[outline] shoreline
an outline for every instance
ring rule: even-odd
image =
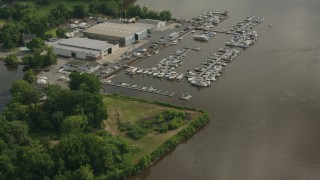
[[[161,158],[165,157],[167,153],[174,150],[178,145],[184,142],[189,139],[203,128],[209,123],[211,119],[211,115],[207,112],[194,108],[182,106],[178,106],[173,104],[156,101],[149,100],[133,97],[125,96],[114,94],[104,94],[103,96],[120,100],[121,101],[130,101],[149,104],[150,105],[154,105],[167,108],[171,108],[184,111],[192,111],[200,113],[196,119],[193,119],[189,122],[180,130],[173,136],[165,140],[161,145],[156,147],[152,152],[145,155],[140,158],[138,163],[134,164],[131,166],[122,170],[119,172],[107,175],[105,179],[124,179],[128,177],[132,177],[137,175],[150,167],[158,162]],[[121,137],[121,135],[117,135]]]

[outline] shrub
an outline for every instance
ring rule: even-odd
[[[133,126],[132,126],[130,130],[126,133],[129,137],[135,140],[141,139],[142,137],[148,133],[148,129],[142,128],[141,126],[135,125]]]

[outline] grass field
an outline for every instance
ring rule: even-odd
[[[167,110],[171,110],[182,111],[176,109],[148,103],[139,102],[135,100],[131,100],[123,98],[119,99],[110,96],[106,96],[104,99],[108,109],[109,118],[105,123],[106,127],[105,128],[114,135],[118,135],[127,140],[132,147],[136,147],[138,150],[133,156],[133,163],[137,163],[142,156],[150,154],[153,151],[167,140],[175,135],[189,124],[193,120],[200,116],[200,112],[185,110],[185,111],[192,120],[188,121],[189,122],[175,130],[172,130],[165,133],[152,132],[138,140],[132,140],[131,138],[127,137],[125,133],[118,130],[118,123],[128,122],[133,123],[142,120],[154,117],[160,113]]]

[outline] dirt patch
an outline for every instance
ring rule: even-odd
[[[114,136],[119,134],[113,130],[108,124],[106,120],[104,122],[103,120],[104,127],[105,125],[104,129],[112,134]]]

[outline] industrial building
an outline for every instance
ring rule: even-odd
[[[127,46],[135,42],[144,38],[148,35],[148,27],[133,23],[127,24],[122,24],[109,22],[105,22],[105,23],[98,24],[90,28],[89,28],[83,32],[83,36],[85,37],[107,41],[113,43],[118,43],[122,46]]]
[[[76,37],[74,38],[64,39],[60,41],[58,41],[54,46],[53,44],[54,50],[54,52],[58,55],[68,57],[74,57],[78,59],[89,60],[96,60],[100,59],[109,54],[113,53],[119,49],[119,45],[117,43],[116,45],[108,43],[105,41],[96,40],[85,38]]]
[[[166,21],[163,21],[151,19],[141,19],[140,18],[139,23],[148,24],[152,26],[151,32],[152,31],[154,31],[160,29],[160,28],[165,26],[166,25]]]

